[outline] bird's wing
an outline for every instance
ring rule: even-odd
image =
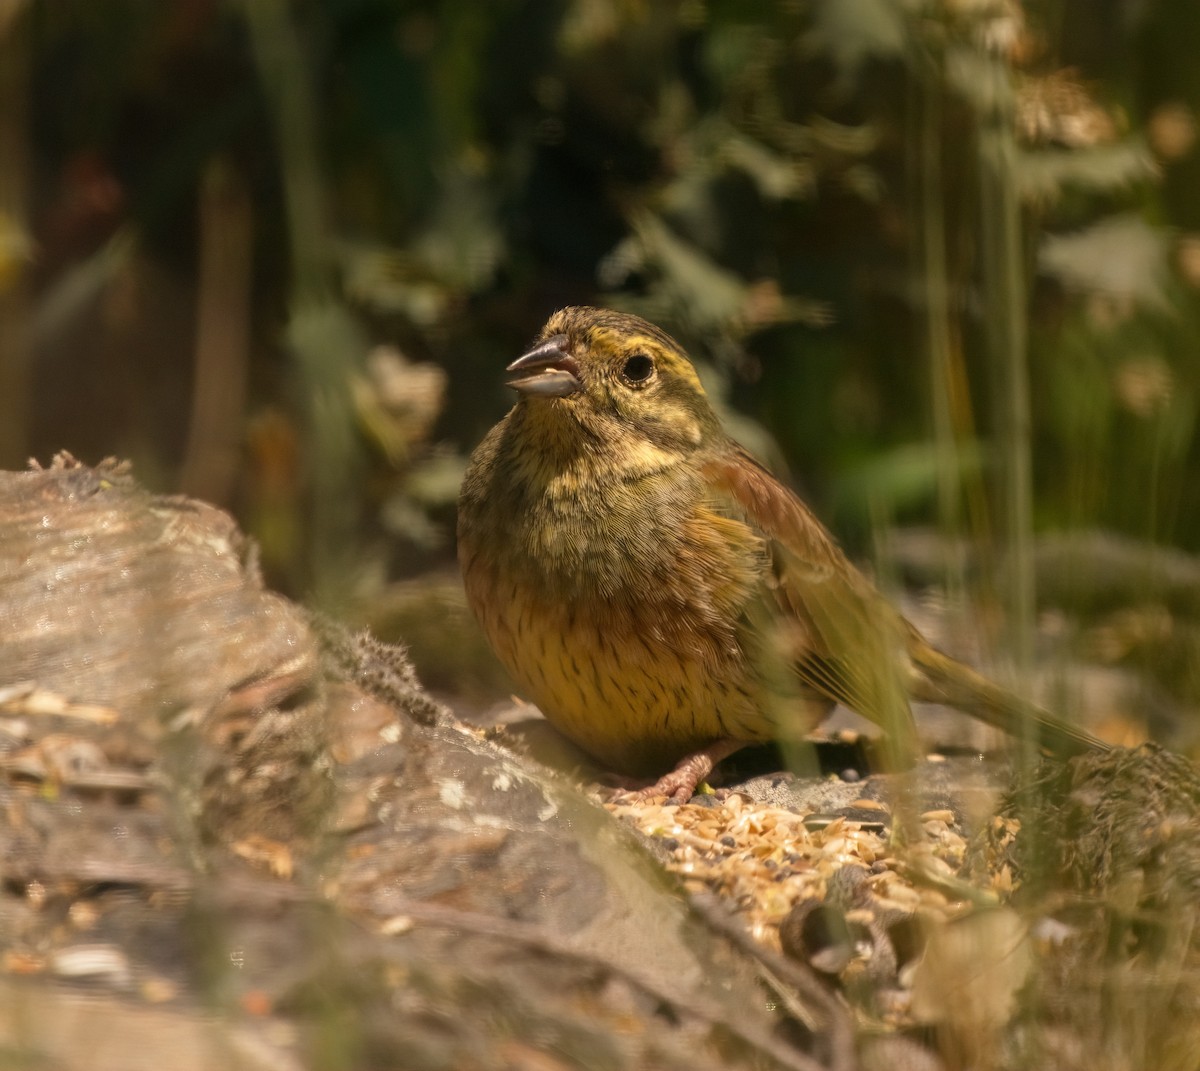
[[[799,499],[740,447],[732,446],[704,462],[705,483],[734,506],[766,540],[772,553],[773,600],[779,615],[778,626],[794,636],[793,667],[807,685],[877,722],[896,738],[911,737],[912,723],[904,680],[906,631],[902,617],[849,561],[824,527]]]

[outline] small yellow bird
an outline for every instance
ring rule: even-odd
[[[468,599],[498,657],[553,725],[596,759],[627,774],[665,774],[647,791],[685,800],[719,760],[746,743],[801,736],[821,721],[838,700],[884,726],[903,754],[911,752],[913,733],[908,697],[948,703],[1017,735],[1028,731],[1041,746],[1064,755],[1105,745],[933,649],[852,564],[806,506],[725,434],[683,349],[662,330],[634,315],[588,307],[570,307],[553,314],[532,349],[507,367],[519,402],[476,448],[463,483],[459,504],[458,553]]]

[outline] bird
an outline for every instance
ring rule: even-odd
[[[945,703],[1065,757],[1107,745],[935,649],[848,558],[829,531],[799,497],[726,433],[684,348],[659,327],[631,313],[574,305],[554,312],[530,349],[506,367],[518,401],[473,451],[463,479],[458,504],[458,557],[467,599],[493,650],[518,685],[558,730],[594,759],[621,774],[656,779],[638,794],[686,801],[722,759],[748,743],[802,738],[840,702],[884,727],[898,763],[911,765],[915,738],[910,699]]]

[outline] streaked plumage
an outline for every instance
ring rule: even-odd
[[[741,743],[802,734],[820,721],[837,699],[883,725],[904,745],[912,734],[907,695],[948,701],[1012,732],[1028,717],[1041,744],[1061,752],[1102,745],[933,650],[850,562],[805,505],[725,434],[686,355],[668,335],[642,319],[611,311],[575,306],[551,316],[532,351],[510,365],[519,402],[474,451],[459,503],[459,556],[468,598],[498,656],[529,696],[562,732],[599,760],[626,773],[660,773],[681,758],[716,744],[714,757]],[[686,776],[660,782],[670,793],[691,791]]]

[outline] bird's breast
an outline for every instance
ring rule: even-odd
[[[698,481],[662,476],[599,483],[562,474],[533,488],[505,491],[509,510],[486,521],[468,513],[460,530],[460,557],[468,597],[494,649],[521,687],[562,731],[597,758],[629,771],[654,767],[721,736],[767,737],[771,731],[745,626],[749,607],[762,601],[768,565],[764,542],[749,526],[709,504]]]
[[[650,480],[604,486],[572,479],[569,475],[551,482],[520,520],[520,539],[512,544],[513,568],[530,570],[564,595],[611,597],[642,588],[648,579],[664,584],[686,551],[682,531],[696,498],[686,485],[657,485]]]

